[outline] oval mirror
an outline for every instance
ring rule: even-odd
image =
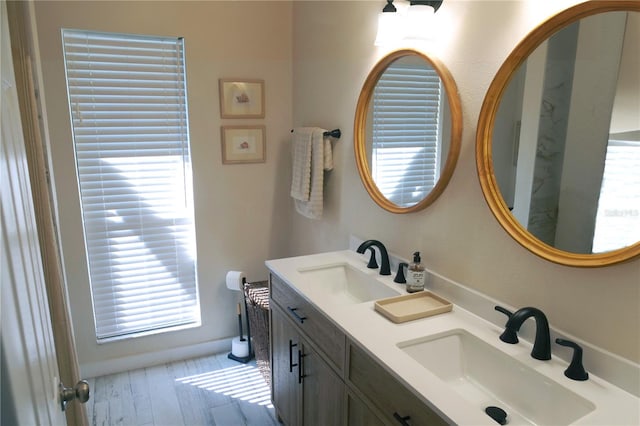
[[[367,77],[357,103],[354,130],[354,143],[356,162],[361,179],[370,196],[381,208],[394,213],[407,213],[421,210],[433,202],[442,192],[451,178],[460,151],[461,135],[461,108],[456,84],[447,69],[438,61],[416,50],[405,49],[390,53],[378,62]]]
[[[500,68],[488,90],[481,110],[477,132],[476,159],[481,186],[488,204],[499,222],[513,238],[536,255],[559,264],[584,267],[602,266],[622,262],[640,254],[640,61],[638,52],[640,37],[640,1],[588,1],[565,10],[539,26],[518,45]]]

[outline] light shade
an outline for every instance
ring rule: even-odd
[[[380,12],[378,18],[378,29],[376,39],[374,43],[377,46],[382,46],[389,45],[402,40],[405,35],[405,29],[403,23],[402,14],[398,12]]]
[[[409,7],[405,15],[405,38],[413,40],[429,40],[433,34],[434,17],[435,9],[429,5],[420,5],[416,4]]]

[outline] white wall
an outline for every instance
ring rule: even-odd
[[[207,343],[236,335],[235,295],[224,286],[224,278],[227,270],[244,270],[250,281],[266,279],[265,258],[284,256],[288,234],[280,232],[287,224],[287,210],[278,206],[287,203],[287,193],[280,185],[282,171],[288,164],[282,152],[287,145],[292,119],[291,21],[292,5],[288,2],[147,2],[35,2],[43,68],[51,149],[66,273],[79,359],[83,374],[100,374],[108,359],[116,369],[132,365],[116,361],[124,356],[146,362],[144,357],[135,357],[150,351],[162,351],[192,345],[208,348]],[[102,31],[181,36],[185,38],[198,256],[198,274],[202,311],[202,327],[183,331],[100,345],[96,344],[83,242],[72,142],[66,95],[60,31],[61,27]],[[220,120],[218,93],[218,78],[263,78],[266,82],[266,118],[262,120]],[[262,164],[238,165],[221,165],[220,126],[233,124],[266,124],[267,163]]]
[[[68,282],[81,364],[94,364],[155,349],[175,348],[234,335],[233,298],[223,284],[227,269],[244,269],[252,280],[266,277],[264,259],[347,248],[350,234],[381,239],[391,251],[405,257],[420,249],[427,267],[513,306],[534,305],[544,310],[555,327],[638,363],[640,359],[640,259],[601,269],[581,269],[559,266],[538,258],[512,240],[493,217],[482,196],[475,165],[475,133],[480,108],[489,83],[508,54],[525,35],[546,18],[577,0],[470,1],[446,0],[436,15],[445,25],[440,41],[429,49],[445,63],[458,83],[463,109],[462,151],[453,178],[442,196],[425,211],[407,215],[393,215],[376,206],[365,192],[357,173],[353,151],[353,119],[358,95],[369,70],[386,51],[373,46],[377,17],[384,0],[350,1],[253,2],[237,1],[183,2],[37,2],[38,30],[44,65],[46,97]],[[98,30],[180,35],[186,38],[191,138],[193,149],[199,272],[204,324],[199,329],[98,346],[92,334],[87,274],[83,250],[59,32],[61,26]],[[219,119],[217,81],[221,77],[249,77],[266,79],[266,120],[249,121],[267,125],[267,164],[221,166],[219,127],[234,121]],[[335,168],[327,177],[324,219],[315,222],[297,214],[288,195],[290,174],[289,129],[293,126],[315,125],[327,128],[341,127],[344,136],[335,143]]]
[[[552,326],[635,362],[640,360],[640,258],[624,264],[594,269],[571,268],[550,263],[532,254],[517,243],[502,229],[489,210],[481,192],[475,165],[475,133],[482,102],[493,77],[504,60],[518,42],[546,18],[576,2],[564,0],[479,1],[445,0],[435,18],[446,23],[438,43],[421,49],[436,53],[453,74],[459,88],[463,111],[462,151],[453,178],[440,198],[424,211],[407,215],[393,215],[376,206],[366,193],[356,170],[353,149],[353,119],[358,95],[370,68],[387,52],[374,47],[376,16],[383,6],[383,1],[307,1],[294,3],[294,86],[293,90],[294,124],[343,128],[343,137],[335,146],[335,168],[328,176],[324,219],[314,222],[294,213],[292,222],[290,254],[305,254],[347,247],[350,232],[364,238],[381,239],[390,251],[407,258],[416,250],[421,250],[424,265],[437,272],[516,307],[531,305],[546,311]]]
[[[620,67],[622,71],[618,77],[618,83],[614,102],[611,127],[611,133],[627,132],[629,131],[640,130],[640,106],[637,99],[633,97],[640,92],[640,56],[637,52],[637,44],[632,41],[624,43]],[[640,13],[628,14],[625,29],[625,40],[634,40],[636,41],[640,39]]]

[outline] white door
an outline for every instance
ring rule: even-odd
[[[1,55],[0,86],[1,120],[0,145],[1,247],[0,281],[1,337],[2,406],[0,423],[10,425],[66,425],[66,420],[58,399],[58,370],[36,227],[22,130],[21,126],[9,38],[6,4],[3,0],[0,4],[0,49]]]

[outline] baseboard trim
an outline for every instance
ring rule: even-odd
[[[93,378],[140,368],[144,368],[160,364],[229,351],[231,350],[231,338],[202,343],[152,352],[113,359],[97,362],[80,364],[80,373],[82,378]]]

